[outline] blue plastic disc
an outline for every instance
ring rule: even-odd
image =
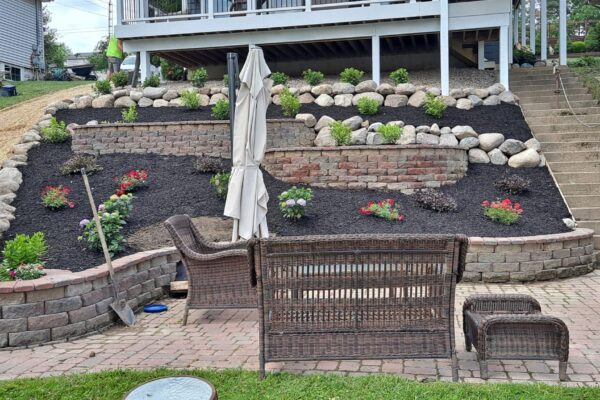
[[[158,313],[163,312],[168,310],[167,306],[163,304],[150,304],[144,306],[144,311],[148,313]]]

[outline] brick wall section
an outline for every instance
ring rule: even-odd
[[[454,147],[419,145],[402,146],[392,145],[379,145],[373,146],[310,147],[267,150],[263,163],[264,168],[277,179],[290,183],[302,183],[317,187],[324,187],[348,189],[382,189],[399,190],[405,193],[411,193],[414,189],[443,186],[453,184],[465,175],[468,167],[468,158],[465,150]]]
[[[540,281],[564,278],[585,274],[593,270],[595,262],[594,255],[593,230],[579,228],[574,231],[558,234],[508,238],[492,238],[470,237],[467,261],[463,280],[472,282],[479,281],[494,283]]]
[[[72,138],[72,150],[77,153],[100,154],[123,153],[155,153],[165,155],[198,155],[205,154],[218,157],[230,158],[230,142],[229,123],[225,121],[199,121],[195,122],[171,122],[149,123],[119,124],[105,124],[89,126],[78,126],[71,130]],[[312,146],[316,135],[313,128],[306,127],[302,121],[283,119],[276,119],[267,121],[267,148],[277,148],[295,146]]]
[[[10,282],[0,282],[0,347],[16,347],[75,338],[107,327],[118,319],[110,307],[113,300],[113,289],[108,284],[108,268],[104,265],[98,267],[75,273],[64,270],[47,270],[48,274],[42,278],[28,281]],[[126,297],[130,306],[135,309],[165,295],[164,288],[175,278],[176,264],[181,258],[175,248],[166,248],[161,250],[142,252],[115,260],[113,266],[119,279],[120,296]]]

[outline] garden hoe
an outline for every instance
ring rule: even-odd
[[[93,216],[96,226],[110,276],[115,300],[110,305],[119,317],[127,326],[131,326],[135,324],[135,316],[133,311],[124,298],[119,298],[119,293],[118,282],[112,266],[111,259],[106,242],[105,236],[101,225],[97,210],[90,187],[85,168],[81,168],[81,173],[85,186],[90,205],[91,205]]]

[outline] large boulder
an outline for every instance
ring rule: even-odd
[[[276,85],[271,88],[271,94],[274,95],[278,95],[285,90],[286,86],[282,84],[278,84],[280,85]]]
[[[347,107],[352,106],[352,101],[353,95],[351,94],[339,94],[334,97],[334,105],[343,107]]]
[[[480,99],[484,99],[488,97],[489,95],[489,93],[487,89],[477,88],[479,89],[474,89],[471,94],[476,96],[480,98]]]
[[[352,130],[356,130],[360,128],[363,122],[363,119],[359,116],[354,116],[342,121],[343,124],[347,126]]]
[[[129,94],[127,89],[119,89],[112,92],[112,93],[115,98],[116,99],[117,99],[124,96],[128,96],[128,94]]]
[[[169,101],[169,106],[172,107],[179,107],[183,106],[182,100],[179,96],[178,98],[173,99]]]
[[[352,145],[363,145],[367,143],[367,137],[368,133],[367,129],[363,128],[362,128],[352,132],[351,141]]]
[[[470,110],[473,108],[473,104],[470,99],[461,98],[457,100],[456,108],[464,110]]]
[[[382,105],[384,101],[384,97],[380,94],[375,92],[365,92],[357,94],[353,97],[352,101],[353,105],[357,105],[359,100],[363,98],[367,98],[372,99],[377,101],[379,105]]]
[[[334,119],[328,116],[324,115],[317,121],[317,122],[314,128],[315,128],[315,131],[319,132],[322,128],[329,127],[330,124],[335,121]]]
[[[353,94],[355,91],[355,86],[349,83],[341,82],[337,82],[332,85],[332,92],[334,95],[343,94]]]
[[[16,192],[19,188],[22,183],[22,174],[17,168],[13,168],[7,167],[0,170],[0,194],[7,194]]]
[[[130,98],[135,101],[138,102],[143,96],[143,92],[139,90],[132,90],[130,93]]]
[[[162,87],[147,87],[143,89],[143,96],[153,100],[162,98],[165,93],[166,93],[167,89],[168,88]]]
[[[509,167],[518,168],[529,167],[527,168],[537,167],[540,163],[540,156],[536,150],[532,149],[528,149],[520,153],[516,154],[509,158],[508,163]]]
[[[391,94],[386,96],[384,103],[385,106],[390,107],[405,107],[408,103],[408,96],[404,95]]]
[[[502,103],[512,104],[516,104],[517,102],[515,96],[509,91],[505,91],[501,93],[500,92],[499,98]]]
[[[483,101],[483,105],[486,106],[495,106],[500,104],[501,102],[500,97],[497,95],[490,95]]]
[[[378,86],[376,82],[372,80],[367,80],[360,82],[355,88],[356,93],[361,93],[374,92],[376,91]]]
[[[525,145],[522,141],[514,139],[507,139],[505,142],[500,145],[499,149],[504,153],[510,156],[514,155],[521,152],[526,149]]]
[[[491,86],[486,89],[488,91],[489,95],[498,95],[504,91],[505,89],[505,88],[502,84],[498,83],[495,84]]]
[[[428,125],[421,125],[416,127],[416,133],[430,133],[431,129]]]
[[[155,101],[154,99],[153,106],[155,108],[167,107],[169,106],[169,102],[163,99],[156,99]]]
[[[409,144],[414,144],[416,141],[416,134],[415,127],[412,125],[407,125],[403,127],[402,133],[400,137],[396,142],[396,144],[404,145]]]
[[[385,96],[390,95],[395,93],[395,89],[392,85],[385,83],[384,83],[377,86],[376,91],[378,93]]]
[[[524,143],[527,149],[533,149],[539,152],[541,151],[541,144],[537,139],[533,138],[528,140]]]
[[[311,93],[304,93],[300,95],[299,98],[301,104],[306,104],[313,103],[315,100]]]
[[[466,97],[466,94],[463,89],[452,89],[451,91],[450,89],[449,96],[450,96],[458,100],[459,99]]]
[[[505,139],[503,134],[497,133],[485,133],[479,135],[478,138],[480,143],[479,146],[482,149],[489,152],[493,149],[497,148],[499,146],[503,143]]]
[[[325,94],[325,95],[329,95],[333,94],[333,90],[332,85],[326,84],[323,84],[312,87],[311,92],[314,96],[319,96]]]
[[[320,106],[325,107],[331,106],[335,103],[333,98],[327,94],[320,94],[314,101],[314,103]]]
[[[209,103],[209,105],[213,105],[217,104],[218,101],[223,100],[227,100],[227,96],[221,93],[216,93],[211,96]]]
[[[504,165],[507,163],[508,159],[499,149],[496,148],[487,153],[489,154],[488,155],[492,164],[497,165]]]
[[[316,137],[314,142],[316,147],[329,147],[336,146],[336,142],[332,136],[331,135],[331,131],[329,127],[324,127],[326,128],[321,129]]]
[[[117,108],[128,108],[131,106],[136,106],[137,103],[134,101],[128,96],[123,96],[118,98],[117,98],[114,103],[114,107]]]
[[[48,105],[49,108],[53,108],[57,110],[68,109],[70,103],[68,103],[65,101],[57,101]]]
[[[421,91],[417,91],[411,96],[410,97],[408,101],[408,105],[414,107],[418,108],[422,107],[427,99],[427,96],[425,92]]]
[[[105,94],[107,95],[103,95],[99,96],[92,101],[92,107],[95,108],[109,108],[113,107],[115,100],[113,95],[111,94]]]
[[[468,150],[472,148],[475,148],[479,146],[479,139],[476,137],[468,137],[461,139],[459,143],[459,147]]]
[[[380,145],[384,143],[383,137],[377,132],[368,132],[367,137],[366,144],[371,145]]]
[[[475,95],[469,95],[468,98],[469,102],[470,100],[472,104],[475,108],[476,107],[483,105],[483,100],[479,97]]]
[[[91,96],[85,95],[77,98],[74,103],[75,107],[75,108],[80,109],[92,107],[93,98]]]
[[[430,87],[426,89],[426,92],[432,95],[438,97],[436,96],[441,96],[441,89],[437,87]]]
[[[307,127],[311,128],[315,126],[317,122],[315,117],[313,114],[305,113],[300,113],[295,116],[295,120],[302,121]]]
[[[459,143],[457,139],[454,135],[450,134],[442,134],[439,140],[439,144],[442,146],[458,146]]]
[[[395,91],[396,94],[410,96],[416,92],[416,88],[414,84],[408,83],[397,84]]]
[[[452,127],[452,132],[457,138],[457,139],[461,140],[467,137],[477,137],[478,135],[473,129],[471,126],[460,126],[460,125],[453,128]]]
[[[444,104],[448,107],[456,107],[457,103],[457,101],[454,97],[448,96],[441,96],[441,99]]]
[[[429,132],[430,133],[434,135],[439,136],[441,135],[441,130],[438,124],[435,123],[430,127]]]
[[[177,98],[179,95],[177,91],[173,89],[170,89],[165,92],[165,94],[161,97],[165,100],[169,101]]]
[[[138,106],[142,108],[151,107],[153,104],[153,100],[146,97],[142,97],[138,102]]]
[[[486,164],[490,162],[490,158],[486,152],[482,150],[477,148],[473,148],[468,151],[468,159],[470,163],[477,163]]]
[[[421,144],[438,145],[441,139],[437,136],[426,133],[420,132],[422,133],[417,133],[416,138],[416,143]]]
[[[210,96],[205,94],[200,94],[198,95],[199,101],[199,105],[202,106],[208,106],[210,103]]]

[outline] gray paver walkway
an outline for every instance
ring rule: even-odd
[[[0,379],[45,376],[68,373],[87,372],[118,368],[153,368],[161,366],[176,368],[258,368],[258,315],[256,310],[192,310],[187,327],[180,325],[185,301],[168,299],[169,311],[162,314],[141,314],[135,328],[116,326],[104,332],[69,342],[30,348],[0,351]],[[529,293],[540,301],[543,312],[562,318],[569,327],[571,336],[569,368],[570,381],[563,385],[600,385],[600,270],[588,275],[566,280],[525,285],[459,284],[457,292],[456,336],[461,380],[469,382],[481,382],[475,353],[466,353],[462,334],[460,312],[464,298],[473,293]],[[413,379],[452,379],[449,360],[364,360],[360,361],[329,361],[272,363],[267,366],[272,371],[286,371],[302,373],[317,373],[332,372],[345,374],[386,373],[398,374]],[[527,361],[489,362],[491,382],[537,382],[558,383],[557,362]]]

